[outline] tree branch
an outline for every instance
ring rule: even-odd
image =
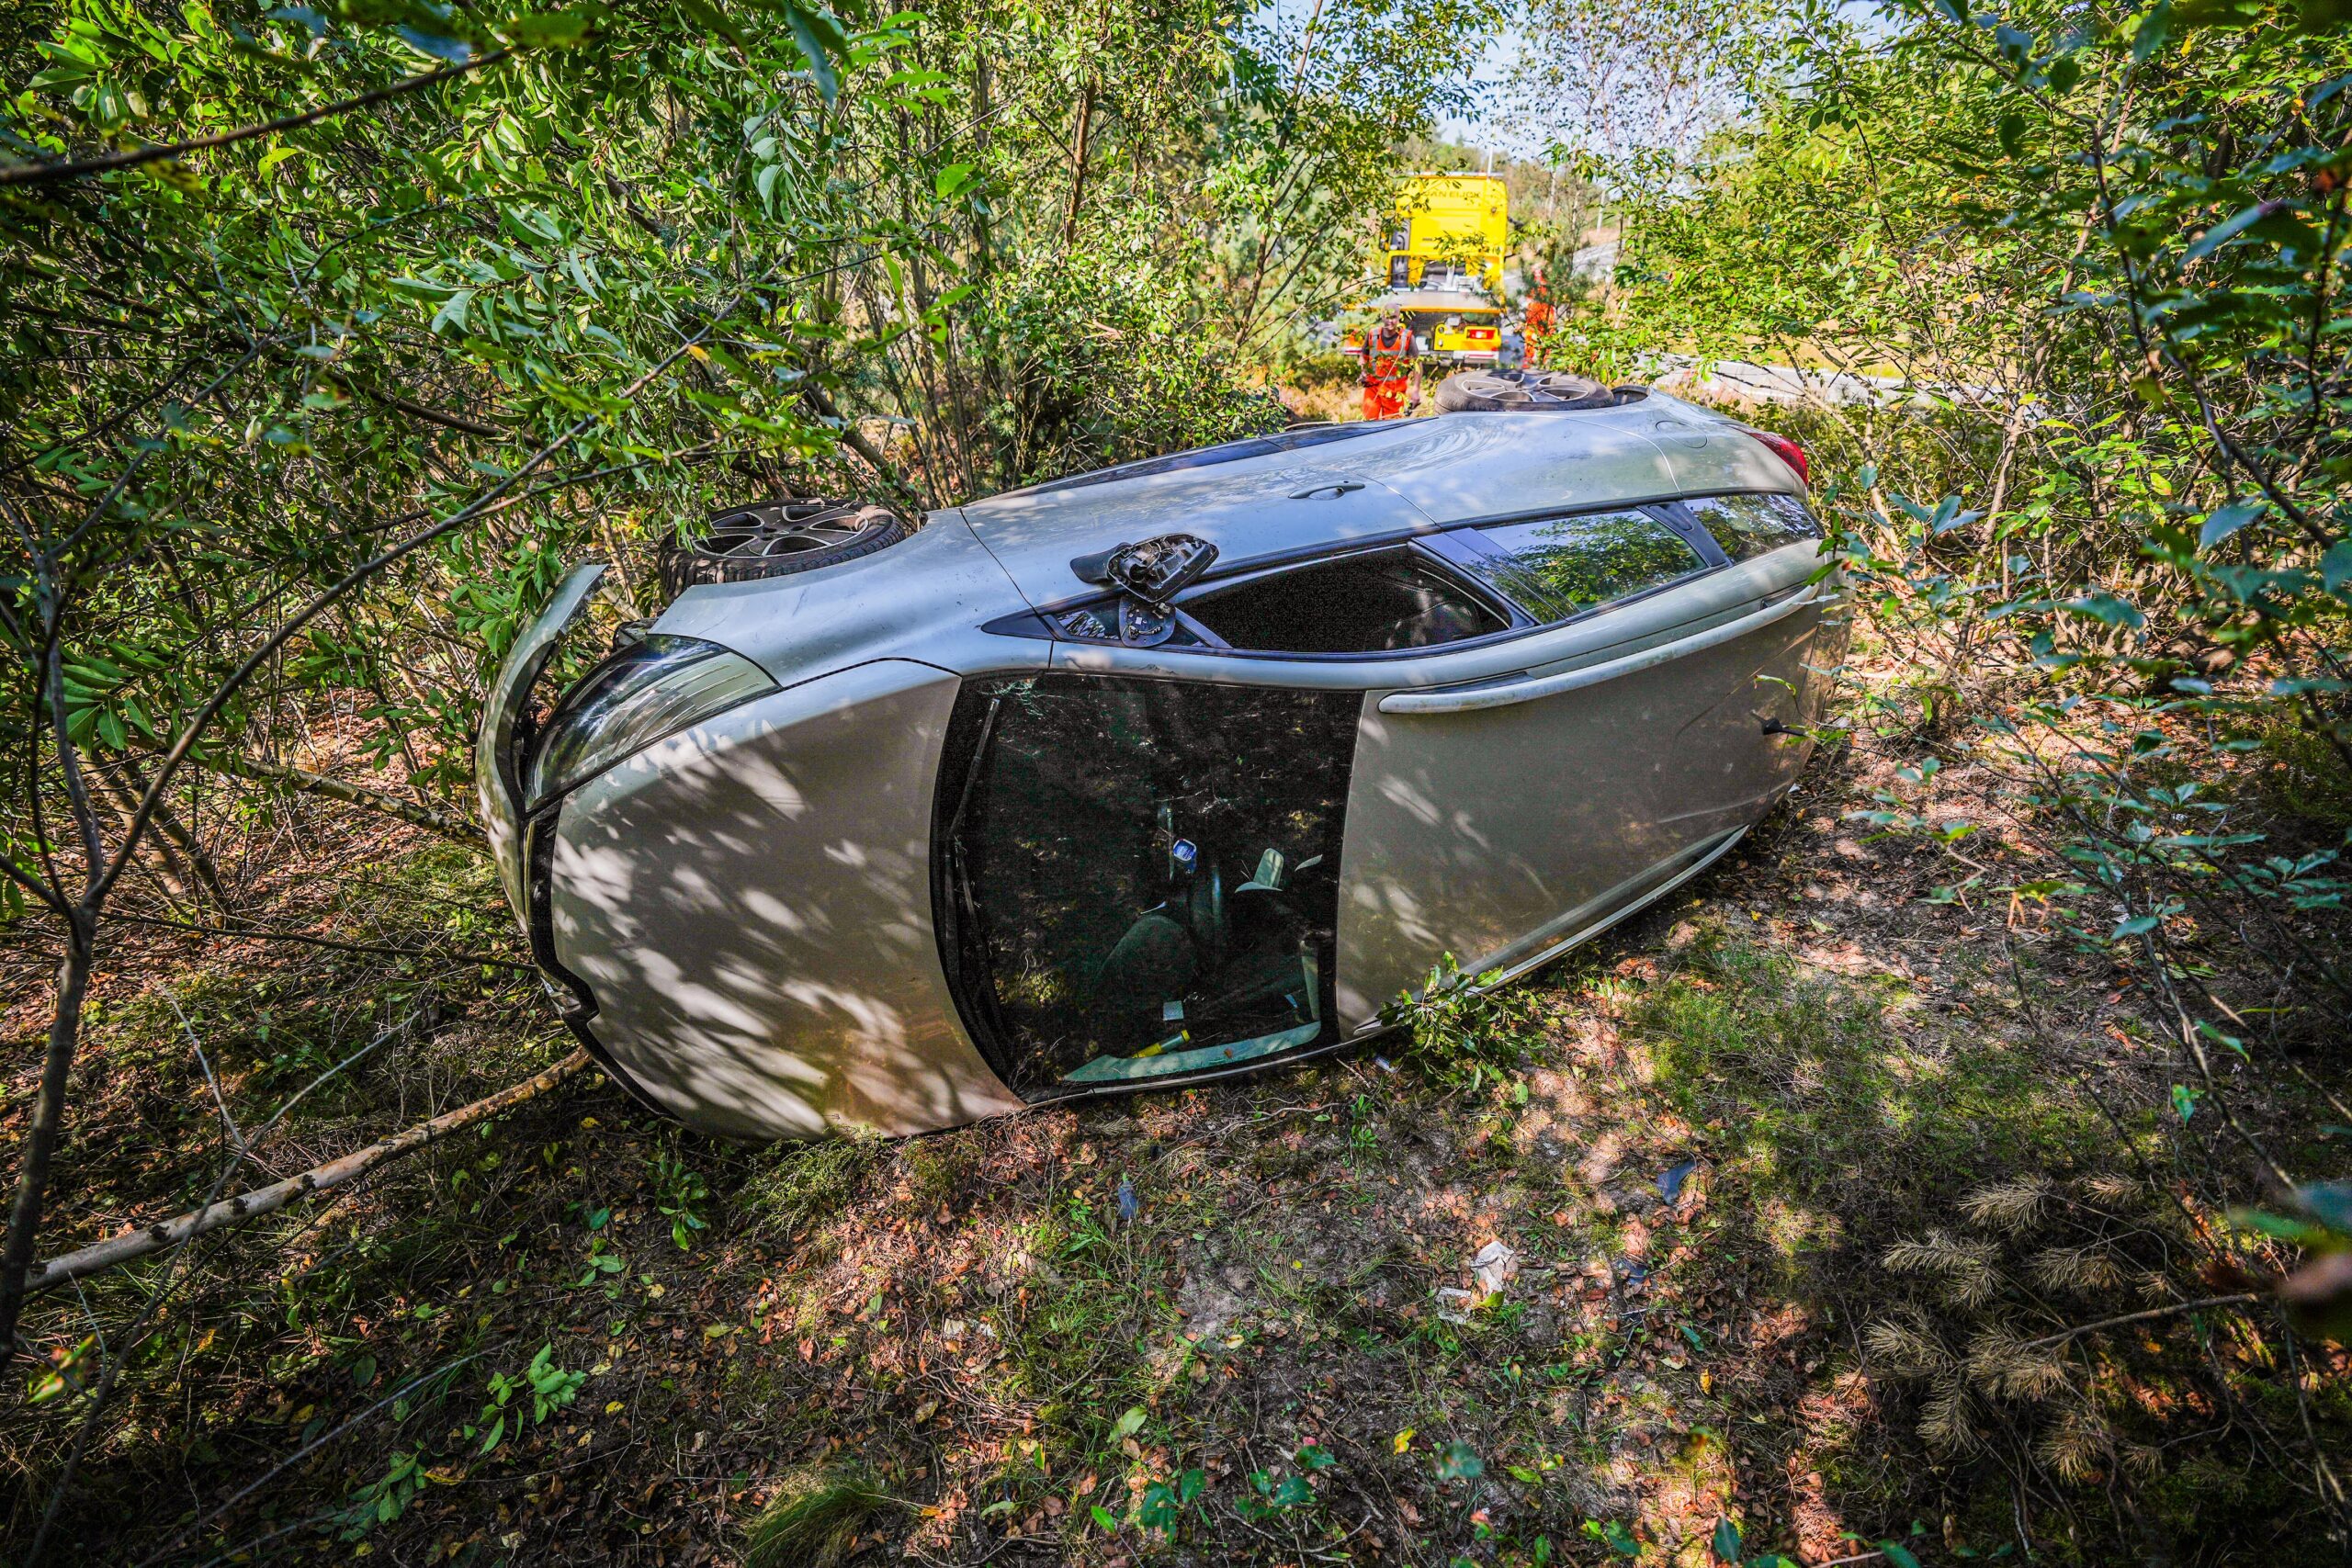
[[[2036,1348],[2061,1343],[2087,1333],[2192,1311],[2222,1306],[2252,1304],[2267,1299],[2259,1293],[2247,1292],[2197,1300],[2103,1319],[2065,1330],[2058,1334],[2028,1342],[2024,1348]]]
[[[356,942],[312,934],[243,925],[211,925],[146,916],[118,913],[107,918],[113,920],[203,935],[287,942],[336,951],[495,966],[525,972],[535,972],[537,965],[509,958],[462,951],[441,951],[389,944]]]
[[[299,129],[461,75],[506,59],[513,51],[505,48],[311,110],[201,138],[151,145],[138,150],[84,160],[48,164],[24,164],[0,168],[0,188],[41,184],[138,166],[198,151],[228,145],[280,131]]]
[[[259,782],[272,784],[377,810],[478,849],[486,846],[480,829],[462,818],[381,792],[288,765],[270,763],[236,755],[206,753],[192,755],[189,760],[214,771]]]

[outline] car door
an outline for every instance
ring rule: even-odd
[[[1547,626],[1498,649],[1433,649],[1385,668],[1391,685],[1367,701],[1351,787],[1340,934],[1340,1015],[1361,1029],[1398,992],[1419,992],[1445,954],[1474,975],[1522,969],[1690,875],[1729,845],[1795,774],[1819,680],[1809,653],[1825,601],[1809,548],[1733,561],[1685,507],[1669,503],[1452,532],[1445,553],[1501,587]]]
[[[1532,625],[1494,592],[1414,544],[1394,541],[1235,572],[1181,595],[1172,617],[1111,593],[1054,604],[1039,618],[1057,644],[1051,671],[967,681],[942,762],[934,897],[944,957],[967,1029],[1006,1083],[1031,1098],[1229,1070],[1338,1043],[1347,1036],[1335,1005],[1344,823],[1366,691],[1384,683],[1383,662],[1430,646],[1490,643]]]

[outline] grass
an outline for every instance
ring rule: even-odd
[[[745,1568],[834,1568],[849,1556],[860,1529],[896,1501],[863,1472],[814,1471],[788,1477],[780,1492],[745,1529],[742,1559]]]
[[[2120,1145],[2096,1103],[2163,1104],[2133,1020],[2109,1005],[2105,963],[1917,903],[1938,871],[1886,846],[1840,850],[1833,818],[1800,807],[1678,902],[1511,991],[1441,1010],[1389,1072],[1366,1056],[893,1143],[854,1138],[746,1152],[650,1123],[611,1089],[588,1086],[372,1182],[330,1211],[231,1233],[198,1261],[199,1299],[139,1361],[68,1519],[92,1561],[141,1556],[160,1540],[131,1504],[165,1487],[211,1507],[273,1457],[358,1418],[349,1431],[203,1533],[196,1559],[237,1552],[283,1521],[337,1517],[413,1472],[360,1542],[300,1527],[287,1544],[332,1556],[365,1543],[386,1561],[589,1562],[734,1544],[754,1563],[992,1561],[1568,1563],[1702,1562],[1718,1517],[1736,1518],[1748,1550],[1820,1560],[1899,1536],[1928,1562],[2015,1546],[2023,1517],[2040,1560],[2196,1559],[2206,1537],[2265,1551],[2301,1506],[2297,1479],[2248,1447],[2199,1368],[2284,1353],[2262,1325],[2222,1322],[2158,1348],[2121,1337],[2072,1346],[2073,1393],[1980,1401],[1984,1447],[1939,1449],[1926,1435],[1942,1356],[1964,1361],[1985,1331],[2100,1316],[2098,1266],[2070,1281],[2047,1255],[2094,1247],[2143,1273],[2173,1241],[2156,1207],[2086,1186],[2158,1147],[2153,1123]],[[109,1072],[107,1107],[74,1152],[127,1200],[175,1167],[140,1128],[200,1135],[210,1102],[164,988],[187,1009],[240,1110],[284,1092],[277,1052],[364,1044],[388,988],[436,1020],[290,1134],[325,1144],[529,1049],[527,994],[495,978],[306,953],[221,980],[195,948],[159,950],[146,993],[110,998],[93,1071]],[[583,1380],[574,1404],[487,1454],[454,1433],[542,1346]],[[79,1404],[63,1395],[6,1419],[28,1507]],[[1962,1201],[1989,1183],[2030,1175],[2054,1193],[2032,1224],[1980,1222]],[[1936,1235],[1982,1265],[1990,1293],[1959,1302],[1952,1270],[1887,1261]],[[1491,1240],[1515,1251],[1520,1271],[1499,1295],[1455,1314],[1472,1256]],[[1878,1324],[1900,1321],[1928,1341],[1918,1373],[1870,1350]],[[2340,1377],[2309,1395],[2322,1434],[2352,1432]],[[139,1278],[94,1289],[109,1326],[137,1311]],[[404,1383],[477,1351],[483,1359],[369,1415]],[[415,886],[419,931],[442,931],[431,868]],[[2088,1480],[2051,1479],[2065,1442],[2087,1444]],[[69,1348],[79,1319],[54,1303],[43,1346]],[[2246,1412],[2279,1432],[2301,1428],[2291,1401]],[[2035,1012],[2018,1005],[2003,943],[2018,950]]]
[[[2007,1018],[1980,1028],[1972,1017],[1924,1018],[1912,983],[1883,973],[1854,978],[1804,972],[1790,953],[1712,935],[1697,939],[1668,975],[1623,1000],[1626,1032],[1655,1050],[1661,1088],[1683,1116],[1738,1129],[1740,1180],[1758,1200],[1837,1203],[1843,1214],[1931,1206],[1952,1190],[2007,1169],[2069,1159],[2100,1141],[2099,1113],[2021,1035],[2024,1025]]]

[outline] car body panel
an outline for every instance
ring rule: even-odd
[[[679,596],[655,622],[652,631],[713,641],[752,660],[783,686],[859,662],[906,656],[962,672],[1044,667],[1051,646],[1040,640],[999,636],[980,629],[990,620],[1028,609],[1028,602],[956,510],[932,513],[924,527],[896,546],[834,566],[778,579],[698,586]]]
[[[1167,646],[1153,649],[1067,642],[1057,646],[1057,669],[1292,689],[1351,690],[1366,694],[1348,804],[1341,870],[1336,1005],[1342,1032],[1361,1030],[1399,991],[1419,992],[1439,955],[1450,952],[1471,973],[1515,964],[1550,931],[1597,918],[1596,897],[1622,885],[1632,897],[1642,876],[1759,815],[1804,763],[1803,739],[1761,744],[1765,718],[1800,728],[1816,715],[1833,650],[1814,648],[1822,621],[1840,614],[1833,594],[1756,635],[1575,694],[1488,715],[1401,720],[1377,711],[1389,693],[1475,685],[1510,676],[1545,676],[1612,662],[1738,620],[1821,575],[1817,553],[1789,547],[1558,626],[1399,657],[1302,659]],[[1556,780],[1563,789],[1531,788],[1531,780]]]
[[[1822,693],[1813,650],[1827,604],[1808,603],[1753,632],[1677,656],[1673,650],[1719,626],[1733,630],[1758,609],[1757,600],[1714,609],[1720,591],[1694,596],[1707,579],[1659,596],[1653,623],[1690,609],[1665,637],[1655,633],[1572,659],[1532,661],[1521,671],[1531,678],[1620,662],[1632,668],[1610,680],[1508,705],[1426,714],[1382,712],[1379,694],[1367,699],[1350,792],[1340,915],[1337,1006],[1342,1028],[1361,1028],[1399,992],[1420,993],[1438,954],[1451,954],[1469,975],[1510,968],[1641,890],[1643,884],[1758,818],[1802,768],[1807,747],[1802,734],[1764,741],[1768,720],[1796,730],[1815,716]],[[1770,572],[1744,571],[1723,578],[1770,581]],[[1648,647],[1662,655],[1657,663],[1628,657]]]
[[[581,788],[562,807],[552,858],[552,932],[557,957],[599,1000],[591,1028],[643,1095],[692,1125],[730,1136],[808,1136],[845,1122],[896,1134],[947,1126],[1019,1107],[963,1032],[946,986],[932,918],[929,845],[938,750],[959,682],[933,665],[891,659],[839,670],[739,707],[638,753]]]
[[[1385,486],[1363,479],[1351,466],[1359,446],[1395,440],[1399,432],[1383,431],[1306,452],[1276,454],[1198,468],[1145,475],[1109,485],[1017,492],[966,505],[962,515],[1032,604],[1042,606],[1093,591],[1073,574],[1071,558],[1114,544],[1182,532],[1205,539],[1220,549],[1219,570],[1241,562],[1353,540],[1395,537],[1428,529],[1429,517]]]
[[[1085,590],[1070,570],[1070,559],[1118,542],[1182,532],[1206,539],[1221,551],[1216,571],[1349,542],[1396,538],[1470,522],[1733,490],[1804,492],[1785,466],[1721,416],[1653,392],[1623,407],[1575,413],[1478,412],[1399,422],[1316,447],[1125,479],[1113,484],[1037,488],[968,503],[961,515],[1030,601],[1041,607],[1068,600]]]
[[[1644,434],[1634,406],[1576,413],[1480,412],[1443,416],[1417,422],[1411,441],[1389,441],[1351,458],[1361,475],[1392,488],[1436,526],[1541,512],[1671,498],[1679,493],[1674,468],[1664,452]]]

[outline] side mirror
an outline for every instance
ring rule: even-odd
[[[1200,579],[1217,558],[1217,547],[1197,537],[1178,534],[1120,546],[1112,551],[1072,558],[1069,566],[1080,581],[1114,586],[1155,607],[1164,607],[1175,594]]]

